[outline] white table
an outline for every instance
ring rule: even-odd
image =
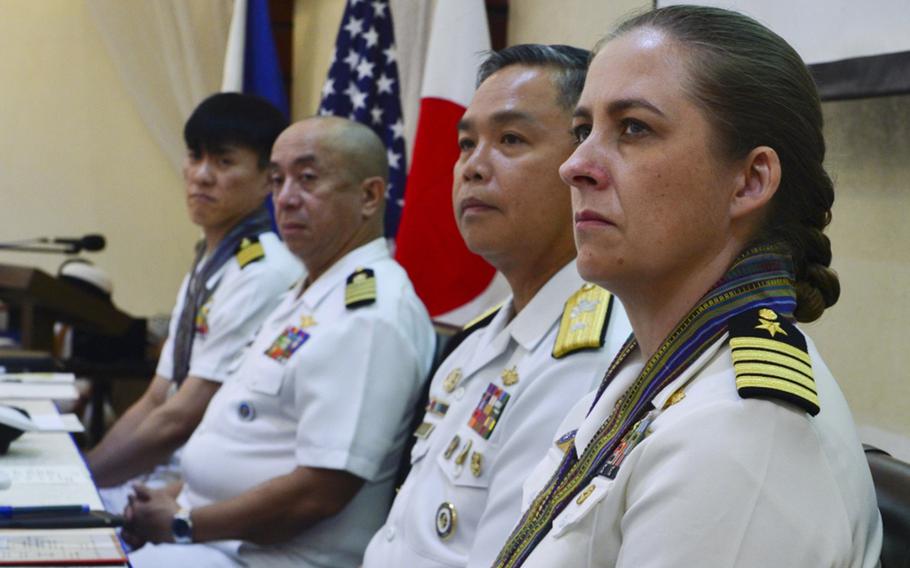
[[[29,505],[87,505],[96,511],[104,508],[81,454],[69,434],[60,432],[54,433],[26,432],[11,444],[7,454],[0,456],[0,468],[12,478],[11,486],[5,490],[0,490],[0,505],[24,506]],[[51,548],[66,549],[75,559],[81,553],[98,544],[106,545],[117,540],[116,531],[108,528],[40,530],[0,529],[0,561],[12,554],[10,542],[4,541],[2,537],[17,536],[34,537],[28,542]],[[33,400],[0,400],[0,404],[8,404],[20,407],[34,414],[56,412],[56,408],[51,401]]]

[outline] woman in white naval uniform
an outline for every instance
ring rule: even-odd
[[[629,20],[597,47],[572,124],[580,145],[560,170],[572,193],[580,275],[614,292],[625,305],[634,333],[612,365],[600,388],[574,407],[559,430],[549,454],[526,481],[522,517],[497,558],[496,567],[583,567],[875,566],[879,561],[881,524],[869,471],[845,400],[814,346],[794,323],[816,320],[839,296],[838,278],[830,269],[830,242],[822,231],[829,221],[834,188],[823,168],[822,114],[814,83],[801,59],[783,39],[744,15],[711,8],[677,6],[653,11]]]

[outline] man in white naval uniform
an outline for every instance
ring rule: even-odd
[[[186,446],[182,462],[185,485],[154,492],[140,486],[127,514],[126,539],[136,545],[154,541],[129,556],[133,566],[356,566],[371,535],[382,524],[392,498],[394,478],[421,383],[432,359],[433,333],[428,316],[402,268],[391,258],[382,233],[388,167],[384,145],[367,126],[336,117],[319,117],[294,124],[277,139],[272,158],[272,184],[280,229],[290,249],[302,259],[308,276],[284,296],[245,353],[230,381],[215,395],[200,426]]]
[[[175,479],[179,465],[179,451],[200,421],[209,401],[227,377],[227,370],[286,289],[300,276],[303,267],[274,234],[264,202],[269,193],[268,166],[272,143],[288,123],[279,110],[260,98],[233,93],[210,96],[195,109],[183,129],[188,154],[183,169],[189,218],[202,229],[204,239],[198,244],[195,265],[183,280],[171,318],[169,334],[160,357],[155,376],[142,397],[128,409],[98,445],[86,454],[86,460],[109,511],[122,513],[132,486],[131,479],[162,487]]]
[[[455,168],[453,199],[457,223],[468,247],[502,271],[513,294],[497,312],[468,327],[473,332],[445,359],[432,379],[429,402],[411,457],[412,467],[383,528],[374,535],[364,559],[364,568],[407,567],[489,566],[520,514],[522,481],[543,456],[566,409],[598,384],[612,358],[631,331],[621,305],[604,290],[584,283],[576,271],[569,192],[558,176],[558,167],[573,150],[572,138],[565,128],[582,87],[588,52],[567,46],[521,45],[491,55],[480,69],[478,90],[459,125],[460,156]]]

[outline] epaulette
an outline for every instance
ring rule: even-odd
[[[345,306],[349,309],[355,309],[375,303],[377,298],[376,285],[376,279],[373,270],[368,268],[357,268],[354,272],[350,274],[346,281],[345,296]]]
[[[242,269],[248,265],[265,257],[264,249],[257,236],[247,237],[242,239],[238,246],[235,256],[240,267]]]
[[[792,323],[769,308],[760,308],[745,312],[730,319],[729,324],[730,343],[738,393],[744,398],[770,398],[784,400],[803,409],[812,416],[818,414],[820,407],[805,337]]]
[[[612,294],[599,286],[587,282],[566,301],[561,319],[558,333],[552,352],[552,357],[558,359],[577,351],[588,349],[597,349],[603,346],[612,308],[613,298]]]

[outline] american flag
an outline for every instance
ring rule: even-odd
[[[337,37],[336,44],[327,79],[323,87],[319,114],[346,117],[368,125],[376,132],[386,145],[390,171],[385,219],[386,236],[391,238],[396,235],[402,208],[406,177],[406,155],[394,32],[388,0],[348,0]]]

